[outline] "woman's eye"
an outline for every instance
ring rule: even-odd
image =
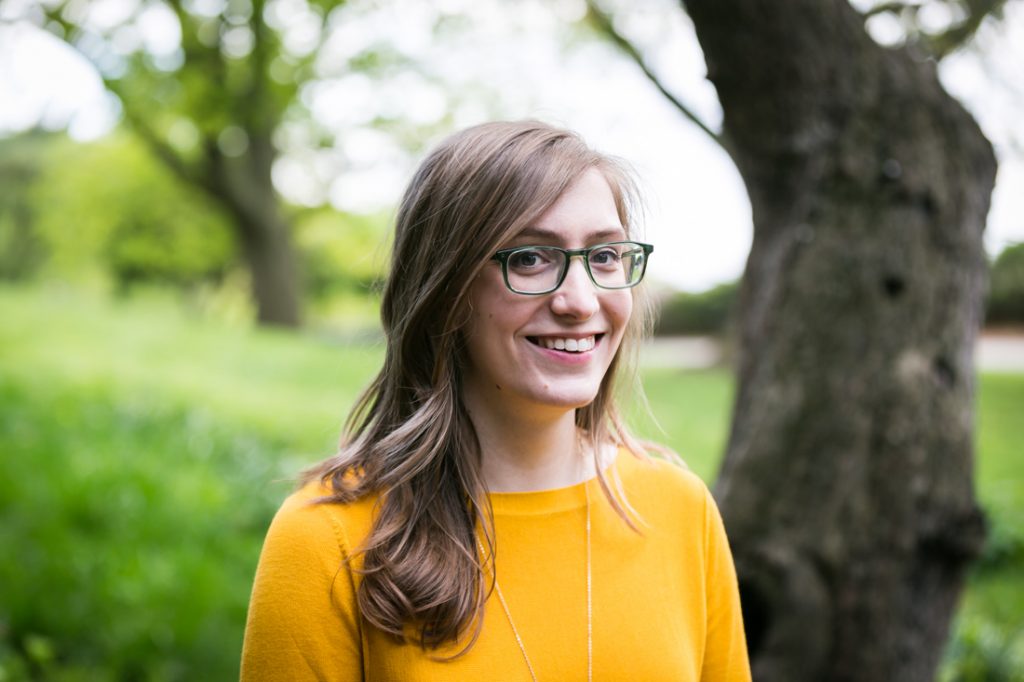
[[[540,250],[523,250],[513,253],[510,257],[508,263],[510,267],[521,270],[536,269],[544,266],[550,263],[551,259],[549,255]]]
[[[614,247],[605,247],[590,253],[590,262],[592,266],[614,267],[618,265],[621,259],[619,252]]]

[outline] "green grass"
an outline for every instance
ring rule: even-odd
[[[978,436],[976,476],[978,495],[988,517],[989,535],[983,556],[971,574],[954,627],[955,634],[946,656],[946,665],[940,677],[940,682],[1024,682],[1024,461],[1024,374],[987,374],[982,376],[978,393]]]
[[[987,374],[982,377],[978,394],[978,440],[977,483],[981,498],[989,507],[998,508],[1001,512],[1017,514],[1018,525],[1024,528],[1024,491],[1024,392],[1024,377],[1018,374]]]
[[[0,289],[0,578],[0,682],[23,679],[86,680],[235,679],[248,593],[264,531],[297,472],[332,452],[347,408],[380,365],[381,345],[347,343],[325,337],[231,327],[197,317],[167,298],[153,294],[113,303],[61,289]],[[984,375],[979,390],[979,495],[992,514],[994,541],[972,577],[946,667],[944,680],[1016,679],[1011,672],[993,677],[994,665],[1013,672],[1024,644],[1020,614],[1024,613],[1024,472],[1017,461],[1024,436],[1024,375]],[[713,478],[728,428],[733,383],[727,371],[646,371],[645,386],[663,434],[647,424],[642,434],[669,444],[706,480]]]
[[[379,364],[380,349],[276,332],[233,329],[190,318],[168,302],[147,297],[114,305],[65,291],[25,292],[0,288],[0,557],[0,680],[18,679],[24,672],[47,679],[215,680],[236,678],[242,628],[255,563],[269,519],[301,469],[332,453],[347,408]]]
[[[643,372],[643,384],[655,421],[654,425],[641,418],[634,419],[643,436],[666,444],[677,452],[690,469],[709,482],[715,477],[720,458],[725,448],[733,396],[731,373],[721,369],[694,371],[654,369]]]

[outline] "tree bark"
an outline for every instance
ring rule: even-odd
[[[290,226],[281,214],[279,202],[271,178],[271,169],[275,153],[269,134],[264,137],[251,138],[246,153],[236,158],[225,157],[216,147],[209,147],[207,154],[210,177],[205,189],[229,210],[241,248],[241,253],[249,270],[252,296],[257,308],[257,319],[261,325],[298,327],[301,323],[299,280]]]
[[[295,328],[302,324],[295,258],[289,226],[274,213],[238,215],[235,219],[242,227],[238,230],[242,239],[242,254],[250,272],[252,297],[257,307],[257,320],[262,325]]]
[[[982,234],[995,174],[993,150],[969,114],[940,87],[933,62],[915,59],[907,50],[882,49],[865,34],[861,17],[843,0],[682,0],[693,21],[724,111],[724,139],[750,192],[755,234],[741,289],[739,383],[730,438],[716,490],[735,553],[755,679],[759,681],[932,681],[966,571],[984,539],[984,521],[973,497],[973,348],[982,308],[985,268]]]

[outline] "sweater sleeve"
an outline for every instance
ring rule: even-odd
[[[362,646],[353,575],[347,561],[347,542],[341,522],[323,505],[309,503],[310,495],[300,492],[290,497],[275,516],[265,540],[256,573],[244,638],[241,666],[241,682],[260,682],[322,680],[362,680]]]
[[[736,573],[731,553],[720,513],[709,491],[705,490],[705,573],[707,581],[707,634],[701,680],[705,682],[750,682],[751,678],[740,604]]]

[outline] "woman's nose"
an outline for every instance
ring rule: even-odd
[[[598,290],[586,271],[586,266],[581,260],[573,258],[569,261],[567,274],[561,285],[553,294],[551,301],[552,311],[557,315],[571,317],[575,319],[587,320],[599,310]]]

